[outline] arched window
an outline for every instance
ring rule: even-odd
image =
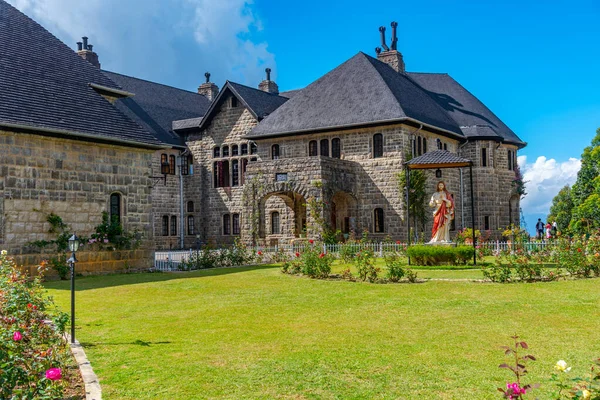
[[[251,142],[250,145],[250,154],[257,154],[257,144],[255,142]]]
[[[448,150],[447,145],[447,143],[444,143],[443,145],[443,149],[446,150]]]
[[[417,154],[418,156],[422,155],[422,138],[419,136],[417,139]]]
[[[214,147],[213,152],[213,157],[215,158],[219,158],[220,156],[220,148],[218,147]]]
[[[177,217],[175,216],[171,216],[171,218],[170,223],[171,221],[170,232],[171,236],[177,236]]]
[[[225,157],[229,157],[229,146],[223,146],[222,149],[222,156]]]
[[[233,159],[232,162],[232,186],[234,187],[239,186],[239,160],[237,159]]]
[[[237,156],[238,154],[238,145],[232,145],[231,149],[232,155],[233,156]]]
[[[168,158],[167,154],[163,154],[165,153],[161,154],[161,158],[160,173],[163,174],[168,174],[169,172],[169,165]]]
[[[245,175],[247,168],[248,163],[248,159],[244,159],[246,158],[242,159],[242,163],[241,178],[240,180],[242,185],[245,183]]]
[[[174,175],[175,175],[176,168],[175,170],[176,163],[176,159],[174,155],[170,155],[169,158],[169,174]]]
[[[482,167],[486,167],[488,163],[487,150],[486,148],[481,148],[481,165]]]
[[[437,148],[438,150],[442,150],[442,143],[440,139],[436,139]]]
[[[384,228],[384,212],[382,208],[376,208],[374,211],[374,232],[377,233],[382,233],[385,231]]]
[[[277,144],[273,144],[271,148],[271,153],[272,159],[279,159],[280,155],[280,146]]]
[[[271,233],[274,234],[280,234],[280,217],[279,212],[275,211],[271,213]]]
[[[194,228],[195,222],[194,217],[190,215],[190,216],[187,217],[187,234],[190,235],[194,235],[195,233],[195,226]]]
[[[213,164],[214,172],[213,170],[215,187],[230,187],[229,172],[229,160],[221,160],[223,161],[218,161]]]
[[[242,144],[241,147],[241,153],[242,157],[243,155],[247,155],[248,153],[248,145],[246,144]]]
[[[333,139],[332,140],[331,146],[332,148],[332,157],[340,159],[341,157],[341,142],[339,138],[335,138]]]
[[[320,142],[320,155],[325,157],[329,157],[329,140],[327,139],[322,139]]]
[[[169,217],[165,215],[165,216],[162,217],[162,235],[164,236],[168,236],[169,234]]]
[[[378,133],[373,136],[373,158],[379,158],[383,157],[383,135],[380,133]]]
[[[120,223],[121,221],[121,195],[117,193],[114,193],[110,195],[110,216],[111,222],[115,222]]]
[[[231,227],[230,218],[230,214],[224,214],[223,217],[223,235],[230,235],[231,233]]]
[[[237,214],[232,214],[232,231],[233,235],[239,235],[240,233],[240,215],[236,213]]]
[[[188,201],[187,204],[187,212],[194,212],[194,202],[192,201]]]
[[[318,156],[318,148],[317,141],[315,140],[313,140],[309,142],[309,156]]]
[[[425,138],[423,138],[423,153],[426,153],[427,151],[427,139]]]

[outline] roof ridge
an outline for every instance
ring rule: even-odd
[[[273,96],[284,97],[280,95],[281,91],[278,93],[277,94],[264,91],[260,89],[256,88],[250,86],[235,82],[227,80],[226,82],[228,82],[231,84],[241,86],[247,89],[250,89],[255,91]]]
[[[105,73],[109,73],[122,76],[128,78],[153,84],[181,91],[202,96],[204,96],[196,92],[190,90],[184,89],[158,82],[150,81],[151,80],[136,77],[119,73],[112,71],[101,69],[101,72]]]

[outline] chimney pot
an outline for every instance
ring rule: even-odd
[[[266,74],[266,80],[268,81],[272,80],[270,78],[271,73],[271,69],[270,68],[266,68],[265,70]]]
[[[83,38],[82,36],[83,44],[83,49],[86,50],[88,49],[88,37],[84,36]]]
[[[206,79],[206,83],[210,83],[210,78],[211,74],[208,72],[207,72],[204,74]]]
[[[76,43],[77,45],[77,50],[80,51],[82,50],[82,42],[78,42]]]
[[[89,51],[93,51],[93,45],[89,44],[88,47]]]

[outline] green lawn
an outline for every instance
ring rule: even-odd
[[[399,398],[498,399],[496,387],[512,380],[507,372],[496,367],[505,360],[500,345],[510,343],[509,336],[517,332],[527,341],[538,361],[531,364],[531,381],[539,382],[549,376],[556,361],[562,358],[574,367],[571,375],[583,374],[592,359],[600,356],[600,279],[507,285],[461,281],[430,281],[418,284],[374,284],[315,280],[282,274],[277,267],[211,269],[187,273],[140,274],[77,278],[77,334],[101,382],[106,399],[394,399]],[[69,282],[50,282],[46,286],[64,311],[69,309]],[[432,274],[471,274],[479,270],[426,272]],[[548,391],[539,390],[538,398],[548,398]]]

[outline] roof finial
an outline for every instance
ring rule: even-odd
[[[376,54],[379,55],[381,53],[382,49],[380,47],[376,47],[375,50]]]
[[[385,34],[386,28],[383,26],[379,27],[379,29],[381,35],[381,46],[385,51],[389,51],[389,47],[386,45],[385,40]]]
[[[394,21],[394,22],[391,23],[392,30],[391,49],[393,50],[397,50],[397,40],[398,42],[397,35],[397,29],[398,23]]]
[[[206,78],[206,83],[210,83],[210,77],[212,75],[208,72],[207,72],[204,74]]]
[[[266,73],[266,80],[268,81],[272,80],[270,78],[271,73],[271,69],[269,68],[267,68],[265,69]]]

